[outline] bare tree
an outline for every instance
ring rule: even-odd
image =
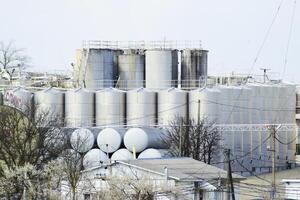
[[[214,155],[216,155],[220,146],[221,135],[220,134],[212,122],[208,122],[205,120],[200,120],[198,123],[191,119],[187,120],[181,117],[177,117],[170,122],[167,131],[166,138],[164,139],[165,143],[169,146],[169,153],[173,156],[180,156],[191,157],[197,160],[210,164],[212,160]]]

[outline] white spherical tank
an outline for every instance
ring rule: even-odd
[[[207,88],[203,88],[199,89],[193,90],[189,92],[189,118],[196,122],[198,121],[198,115],[200,118],[200,120],[205,120],[209,122],[218,122],[219,115],[219,102],[218,102],[220,94],[221,94],[219,90],[215,89]],[[200,109],[200,114],[199,112]]]
[[[146,88],[155,89],[160,89],[165,88],[176,87],[177,86],[178,74],[178,51],[176,50],[162,49],[148,49],[145,53],[146,58],[145,56],[146,62],[145,67],[146,75],[145,73],[146,79],[145,77],[146,83]]]
[[[128,150],[128,149],[123,148],[118,150],[112,154],[111,159],[112,161],[119,160],[132,160],[133,158],[133,153]]]
[[[170,157],[168,150],[164,149],[156,149],[150,148],[145,150],[139,154],[138,159],[148,159],[159,158],[163,158]]]
[[[67,91],[65,94],[65,122],[67,127],[78,127],[93,126],[94,118],[94,93],[88,90],[84,89],[77,89],[75,90]]]
[[[71,134],[70,143],[73,149],[81,153],[84,153],[92,149],[95,140],[94,135],[90,130],[84,128],[81,128],[77,129]]]
[[[169,125],[170,122],[176,119],[176,117],[182,117],[186,119],[187,118],[188,106],[188,93],[182,90],[174,88],[169,88],[171,89],[163,90],[158,92],[158,124],[162,126],[165,125]]]
[[[34,96],[35,110],[35,117],[38,118],[45,115],[53,120],[54,119],[63,123],[64,111],[64,92],[61,91],[53,88],[49,88],[41,91],[35,92]]]
[[[123,91],[117,89],[111,88],[106,88],[108,89],[101,90],[96,92],[96,100],[95,105],[96,111],[96,126],[109,126],[122,125],[125,123],[125,119],[126,93]]]
[[[91,168],[94,167],[101,166],[104,161],[105,163],[108,159],[107,155],[102,151],[99,149],[91,149],[84,155],[83,160],[83,165],[85,169]]]
[[[165,136],[164,132],[160,129],[154,128],[131,128],[125,133],[124,140],[124,144],[127,149],[132,152],[134,148],[137,153],[138,153],[143,151],[144,149],[148,148],[152,148],[163,149],[168,147],[164,141]]]
[[[148,90],[143,88],[138,88],[140,89],[131,90],[127,92],[127,100],[126,104],[127,112],[126,118],[127,120],[127,125],[132,126],[144,126],[155,125],[156,123],[156,99],[157,95],[156,92]]]
[[[97,144],[100,149],[105,152],[111,153],[117,151],[120,147],[122,143],[126,131],[125,129],[117,128],[104,128],[99,134],[97,138]]]
[[[22,111],[23,112],[33,114],[32,112],[33,100],[33,93],[21,87],[19,87],[14,89],[5,91],[4,96],[4,104],[7,105],[14,107]]]

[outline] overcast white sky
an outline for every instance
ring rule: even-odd
[[[101,40],[159,40],[165,38],[169,40],[201,40],[204,48],[209,49],[209,67],[208,71],[210,75],[234,72],[249,73],[254,59],[281,0],[105,0],[0,0],[0,41],[8,42],[14,39],[16,46],[28,49],[27,54],[32,57],[32,64],[37,71],[49,71],[70,69],[70,63],[75,61],[75,50],[81,46],[82,40],[96,39]],[[285,0],[263,50],[252,72],[258,74],[260,67],[271,68],[273,73],[278,74],[282,72],[294,0]],[[288,62],[284,79],[286,80],[300,82],[300,10],[298,4],[296,12],[288,58]]]

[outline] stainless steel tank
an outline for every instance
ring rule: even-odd
[[[181,51],[181,79],[182,83],[181,86],[184,87],[198,87],[199,85],[199,79],[202,77],[206,77],[207,75],[207,56],[208,52],[207,50],[195,49],[185,49]]]
[[[122,88],[132,89],[137,88],[144,87],[145,75],[145,55],[130,51],[128,52],[126,51],[123,55],[119,55],[118,58],[118,69],[119,75],[118,82],[118,86]]]
[[[43,116],[47,117],[48,118],[52,118],[49,120],[54,120],[60,121],[61,124],[63,124],[64,114],[64,93],[63,91],[52,88],[48,88],[34,93],[35,117],[38,119]]]
[[[133,158],[133,153],[128,150],[124,148],[118,150],[112,154],[111,159],[112,161],[119,160],[132,160]]]
[[[128,126],[146,126],[155,125],[156,123],[156,104],[157,100],[156,99],[157,95],[156,92],[142,88],[138,88],[140,89],[131,90],[127,92],[127,100],[126,105],[127,113],[126,117]]]
[[[178,117],[182,117],[187,120],[188,114],[188,93],[182,90],[174,88],[169,88],[171,89],[162,90],[158,92],[158,125],[164,126],[165,125],[169,125],[171,121],[175,120]]]
[[[112,126],[123,125],[125,124],[125,120],[126,94],[125,92],[117,89],[112,88],[108,88],[106,89],[97,91],[96,94],[96,101],[95,105],[96,111],[96,126]]]
[[[84,61],[82,67],[81,72],[83,75],[86,87],[86,88],[91,89],[98,89],[108,87],[114,87],[114,85],[118,77],[117,55],[121,54],[122,52],[121,50],[103,49],[92,49],[86,50],[86,48],[83,52],[84,56],[83,55],[82,59],[87,59],[86,65],[86,69],[84,66],[85,62]]]
[[[65,96],[65,122],[67,127],[82,127],[93,126],[94,124],[94,93],[88,90],[84,89],[78,89],[74,90],[66,91]]]
[[[99,134],[97,138],[97,144],[100,149],[105,152],[112,153],[118,150],[123,142],[123,140],[126,130],[121,128],[104,128]]]
[[[146,64],[145,65],[145,72],[146,88],[155,89],[160,89],[172,87],[176,87],[177,86],[178,76],[178,51],[176,50],[164,49],[148,49],[145,53]]]
[[[84,153],[92,149],[95,140],[94,135],[89,129],[84,128],[80,128],[78,129],[77,129],[73,132],[72,133],[70,138],[70,142],[72,149],[76,150],[77,152]]]
[[[170,157],[168,150],[164,149],[156,149],[150,148],[145,150],[139,154],[138,159],[146,159],[163,158]]]
[[[137,153],[141,152],[147,148],[152,148],[163,149],[167,148],[167,146],[165,142],[165,134],[161,129],[153,128],[131,128],[125,133],[124,140],[124,144],[127,149],[132,152],[135,150]]]
[[[6,90],[4,94],[4,104],[7,105],[14,107],[28,114],[34,114],[32,113],[33,109],[33,93],[21,87],[16,88],[11,90]]]
[[[83,160],[83,167],[86,169],[94,167],[101,166],[104,162],[108,161],[108,159],[107,154],[106,154],[102,151],[99,149],[91,149],[84,155]]]

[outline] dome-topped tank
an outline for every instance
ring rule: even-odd
[[[176,117],[183,117],[185,120],[187,117],[187,113],[188,105],[187,107],[188,99],[188,93],[182,90],[174,88],[169,88],[171,89],[162,90],[158,92],[158,124],[161,125],[169,125],[170,122],[176,119]]]
[[[85,169],[86,169],[90,168],[95,167],[103,165],[101,164],[107,161],[108,159],[107,155],[102,151],[99,149],[92,149],[86,153],[83,158],[83,165]]]
[[[127,121],[127,125],[132,126],[132,125],[143,126],[147,126],[156,124],[156,96],[157,96],[156,92],[142,88],[138,88],[140,89],[131,90],[127,92],[127,118],[126,116]]]
[[[94,118],[94,93],[88,90],[80,88],[81,89],[71,90],[66,92],[65,95],[65,114],[66,126],[71,127],[80,127],[93,126]]]
[[[100,149],[105,152],[111,153],[114,152],[119,149],[121,145],[126,131],[125,129],[117,128],[104,128],[99,134],[97,138],[97,144]]]
[[[34,97],[35,107],[36,114],[35,112],[36,119],[40,116],[47,115],[47,117],[61,121],[61,123],[63,123],[64,111],[64,92],[60,90],[52,88],[51,88],[46,89],[41,91],[35,92]]]
[[[4,104],[7,105],[14,107],[26,113],[30,112],[30,114],[31,114],[33,103],[33,93],[21,87],[19,87],[14,89],[5,91],[4,98]]]
[[[133,153],[128,150],[128,149],[123,148],[118,150],[112,154],[111,159],[112,161],[119,160],[132,160],[133,158]]]
[[[116,89],[112,88],[108,88],[106,89],[97,91],[96,94],[96,104],[95,102],[96,110],[96,125],[99,126],[110,126],[123,125],[125,122],[125,109],[126,93],[123,91]]]
[[[84,153],[92,149],[95,140],[94,135],[89,129],[81,128],[77,129],[71,134],[71,135],[70,139],[71,147],[75,150],[81,153]]]

